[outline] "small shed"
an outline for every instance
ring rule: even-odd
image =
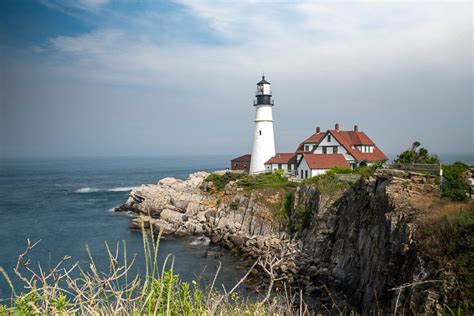
[[[250,172],[249,171],[251,158],[251,154],[246,154],[235,158],[231,160],[231,170],[236,171]]]

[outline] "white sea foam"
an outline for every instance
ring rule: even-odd
[[[113,188],[106,190],[109,192],[122,192],[131,191],[137,188],[138,187],[115,187],[117,188]]]
[[[93,187],[83,187],[85,188],[80,188],[75,191],[75,193],[86,193],[105,192],[125,192],[134,190],[134,189],[138,187],[117,187],[108,189],[104,189]]]
[[[191,245],[202,245],[206,246],[210,244],[210,240],[209,238],[205,236],[201,236],[194,239],[190,244]]]
[[[74,192],[79,193],[90,193],[97,192],[101,191],[101,189],[92,187],[85,187],[83,188],[78,189]]]

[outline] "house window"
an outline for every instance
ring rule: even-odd
[[[291,171],[292,167],[292,165],[290,164],[286,165],[289,167],[287,167],[288,171]]]
[[[305,151],[309,151],[309,145],[305,145]]]
[[[327,147],[322,147],[323,154],[327,154]]]
[[[336,154],[338,153],[338,146],[334,146],[333,149],[333,153]]]
[[[278,164],[278,169],[282,169],[282,164]]]
[[[308,178],[308,170],[305,170],[305,178]]]
[[[329,133],[327,140],[327,142],[331,142],[331,136]]]
[[[259,135],[262,135],[262,131],[260,129],[259,131]]]
[[[303,178],[303,170],[301,170],[300,173],[300,177]]]

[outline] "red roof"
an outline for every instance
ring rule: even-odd
[[[326,133],[324,132],[320,132],[312,135],[308,138],[302,142],[303,144],[310,143],[319,143],[320,141]]]
[[[331,134],[356,160],[361,161],[379,161],[388,159],[385,155],[375,144],[364,132],[355,131],[351,131],[329,130]],[[364,153],[354,147],[359,145],[367,145],[374,146],[373,153]]]
[[[303,157],[308,165],[310,169],[329,169],[333,167],[345,167],[350,168],[350,166],[342,154],[304,154]]]
[[[277,153],[277,154],[268,160],[265,164],[280,164],[296,163],[296,154],[294,153]]]
[[[320,132],[312,135],[305,140],[301,143],[299,145],[297,149],[296,153],[303,153],[304,151],[304,144],[313,143],[319,143],[323,137],[326,133],[324,132]]]

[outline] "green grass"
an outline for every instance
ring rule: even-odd
[[[222,191],[228,183],[232,181],[236,181],[237,185],[249,191],[255,189],[272,189],[293,188],[297,188],[297,183],[289,180],[283,173],[278,171],[274,173],[263,173],[255,175],[252,175],[240,173],[235,173],[227,172],[223,174],[218,174],[214,173],[210,175],[206,178],[206,181],[211,181],[214,185],[216,191]]]
[[[196,281],[184,282],[174,270],[174,256],[168,255],[161,267],[157,259],[161,232],[155,239],[153,231],[147,233],[142,225],[145,271],[145,276],[131,272],[136,256],[130,258],[127,254],[126,243],[118,244],[113,250],[106,244],[109,263],[108,271],[99,271],[88,248],[86,247],[90,260],[89,265],[85,268],[76,263],[68,266],[69,257],[64,257],[55,267],[47,270],[31,267],[28,255],[36,245],[29,242],[26,251],[20,255],[14,273],[24,282],[23,293],[16,293],[6,272],[0,268],[1,274],[12,288],[13,296],[9,304],[0,306],[0,315],[75,314],[88,314],[107,315],[111,314],[130,315],[257,315],[280,314],[293,315],[300,314],[295,306],[299,305],[283,296],[271,295],[270,299],[256,299],[250,300],[240,295],[235,291],[248,274],[233,288],[224,292],[216,286],[217,273],[210,286],[203,287]],[[306,305],[301,315],[309,315]]]
[[[296,188],[298,184],[290,180],[280,172],[276,172],[274,173],[265,173],[254,175],[246,175],[237,181],[237,185],[247,190],[260,189],[277,189]]]

